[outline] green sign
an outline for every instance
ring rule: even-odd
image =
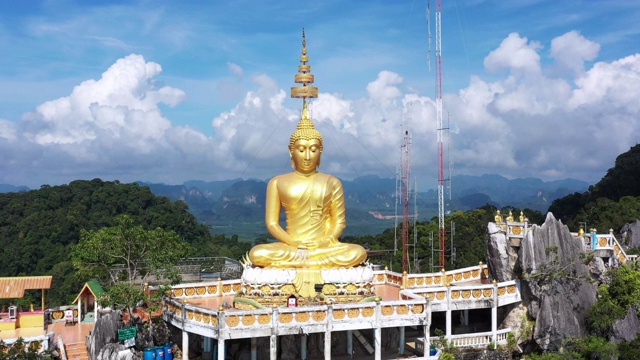
[[[130,328],[126,328],[118,329],[118,340],[124,340],[128,339],[135,338],[137,331],[136,327],[128,327]]]

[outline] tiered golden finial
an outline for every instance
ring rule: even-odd
[[[299,61],[303,64],[298,66],[298,74],[296,74],[294,82],[303,85],[291,87],[291,98],[303,98],[303,106],[306,110],[306,98],[318,98],[318,88],[310,85],[314,83],[314,75],[310,73],[311,69],[311,66],[307,64],[308,60],[306,45],[306,37],[303,27],[302,36],[302,54]]]

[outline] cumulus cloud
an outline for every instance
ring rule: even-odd
[[[598,55],[600,48],[600,44],[589,40],[585,38],[577,31],[571,31],[555,38],[551,42],[551,55],[560,66],[570,70],[577,75],[581,74],[584,70],[584,62],[594,60]]]
[[[289,93],[267,74],[251,75],[253,89],[245,93],[234,107],[212,118],[212,136],[189,127],[177,126],[162,112],[162,106],[179,106],[187,95],[180,89],[160,85],[156,80],[162,70],[161,65],[145,60],[141,55],[130,55],[115,62],[99,79],[83,81],[67,96],[43,103],[17,121],[0,120],[0,148],[7,159],[0,164],[0,182],[31,186],[97,177],[127,181],[139,180],[178,183],[191,179],[266,178],[291,170],[287,151],[288,139],[300,116],[301,102],[289,99]],[[555,179],[569,176],[596,182],[613,164],[615,157],[637,143],[636,135],[640,130],[640,53],[614,61],[586,64],[597,59],[599,45],[574,31],[557,37],[550,43],[552,63],[541,62],[542,44],[515,33],[509,35],[484,60],[486,71],[494,74],[489,81],[481,74],[472,76],[467,86],[454,94],[444,94],[445,125],[450,122],[451,139],[449,157],[454,165],[454,174],[496,173],[509,177],[537,177]],[[412,138],[412,171],[424,189],[431,188],[437,172],[435,108],[433,98],[408,90],[400,73],[382,70],[366,85],[366,95],[361,98],[350,98],[342,94],[322,93],[310,102],[312,118],[325,139],[322,170],[346,179],[370,173],[392,178],[399,163],[403,130],[409,130]],[[245,76],[240,66],[229,63],[229,72],[235,76]],[[569,69],[571,77],[549,71],[551,67]]]

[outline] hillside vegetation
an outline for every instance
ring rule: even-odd
[[[176,233],[191,248],[191,256],[226,256],[238,258],[252,247],[250,243],[240,243],[236,237],[214,236],[210,234],[209,228],[199,223],[189,211],[187,205],[181,201],[172,202],[166,197],[155,196],[149,188],[133,184],[122,184],[117,181],[111,182],[95,179],[90,181],[80,180],[59,186],[43,186],[37,190],[0,194],[0,240],[4,255],[0,265],[0,275],[7,276],[53,275],[53,284],[47,295],[47,306],[67,304],[73,299],[86,279],[76,277],[69,255],[73,246],[79,242],[81,230],[91,231],[115,225],[116,215],[129,214],[133,222],[149,230],[159,228]],[[33,302],[34,299],[24,298],[24,303]]]
[[[616,234],[625,223],[640,218],[640,143],[617,157],[614,165],[599,182],[592,186],[585,192],[581,193],[577,192],[555,200],[548,210],[571,228],[578,229],[581,223],[586,224],[587,228],[595,228],[600,232],[606,232],[612,228]]]

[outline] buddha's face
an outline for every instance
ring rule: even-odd
[[[320,141],[316,139],[307,140],[303,139],[295,141],[295,142],[290,150],[291,157],[296,171],[303,174],[310,174],[314,173],[319,165],[322,151],[322,145]]]

